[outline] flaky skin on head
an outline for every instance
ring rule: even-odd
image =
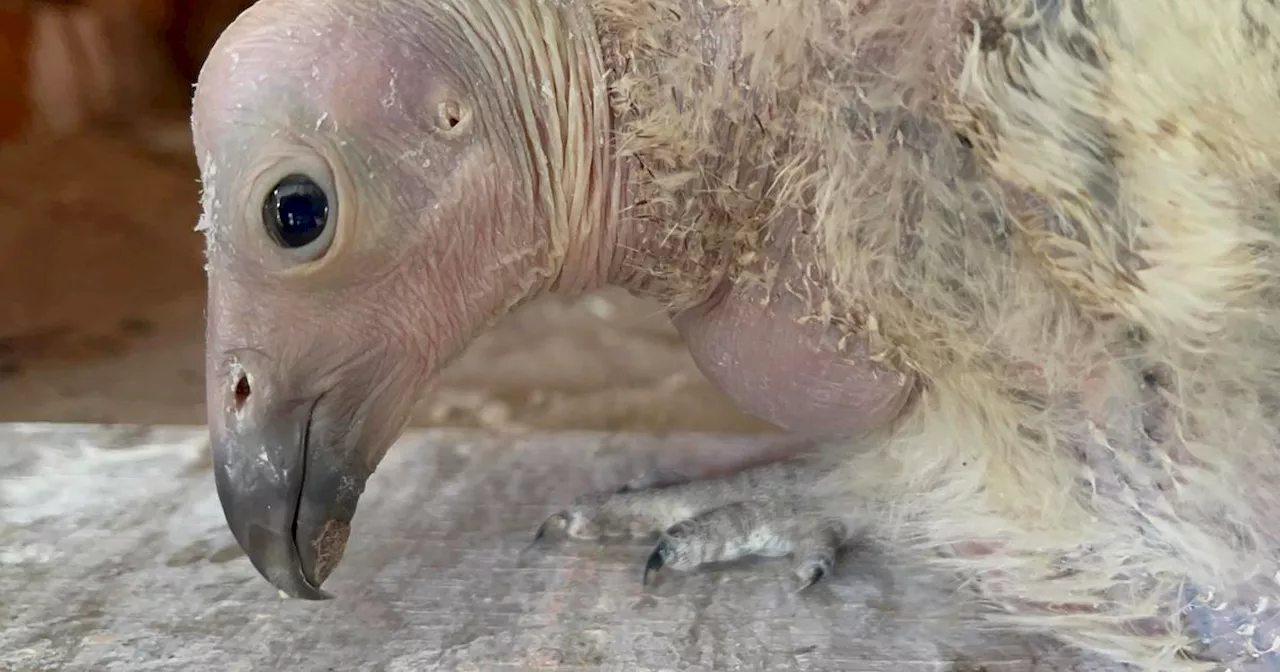
[[[338,87],[299,108],[299,124],[339,123],[360,133],[348,158],[368,171],[356,177],[374,214],[347,225],[360,263],[326,261],[341,274],[279,280],[266,247],[230,232],[261,224],[229,215],[214,201],[244,197],[225,175],[250,145],[197,108],[197,148],[204,156],[211,271],[210,423],[225,436],[258,436],[227,396],[243,364],[227,354],[262,347],[282,324],[266,313],[279,302],[302,316],[338,315],[320,356],[289,340],[262,378],[323,405],[358,387],[332,418],[371,418],[369,437],[330,441],[356,495],[407,413],[405,401],[489,322],[542,291],[585,291],[612,282],[666,302],[691,342],[699,312],[736,288],[760,292],[763,315],[787,301],[801,308],[787,323],[826,331],[859,381],[888,380],[874,395],[895,399],[874,410],[854,395],[819,501],[827,514],[873,532],[920,562],[973,579],[1001,623],[1042,632],[1121,661],[1171,671],[1210,669],[1187,656],[1265,664],[1280,600],[1277,417],[1280,388],[1280,294],[1276,293],[1280,142],[1280,9],[1266,0],[921,0],[696,2],[676,0],[485,4],[383,1],[379,18],[345,23],[373,33],[399,24],[440,29],[420,41],[388,42],[377,67],[331,56],[324,65],[348,76],[393,72],[361,93],[376,101],[389,90],[474,112],[475,134],[420,142],[426,172],[391,161],[403,139],[413,113],[351,103]],[[264,9],[212,59],[201,86],[241,92],[252,107],[266,105],[227,59],[272,9]],[[772,383],[739,400],[784,425],[798,413]],[[713,379],[717,344],[693,343]],[[286,58],[304,73],[317,52],[301,49]],[[413,231],[399,248],[381,232],[389,225]],[[304,558],[301,576],[318,585],[325,572]],[[471,77],[435,78],[447,61]],[[372,303],[366,287],[376,284],[395,298]],[[298,375],[318,355],[324,376]],[[1202,619],[1207,608],[1243,616]],[[397,58],[438,48],[430,59]],[[228,456],[246,445],[224,440]]]

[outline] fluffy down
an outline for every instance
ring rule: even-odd
[[[613,89],[622,156],[639,164],[632,215],[663,239],[659,253],[636,261],[658,277],[651,289],[676,311],[699,302],[715,282],[771,283],[761,250],[782,234],[818,250],[806,283],[782,289],[808,299],[811,316],[870,344],[877,359],[922,381],[910,410],[892,427],[841,443],[829,453],[819,512],[851,529],[863,527],[937,569],[966,576],[1001,621],[1156,670],[1206,669],[1197,657],[1235,663],[1274,659],[1278,535],[1277,394],[1280,390],[1276,252],[1278,215],[1280,9],[1266,0],[989,0],[975,3],[749,1],[727,4],[597,0],[592,4],[618,77]],[[657,529],[705,509],[695,508],[647,526]]]

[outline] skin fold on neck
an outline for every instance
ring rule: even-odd
[[[641,154],[628,148],[639,132],[631,123],[635,118],[661,116],[669,100],[643,100],[631,95],[636,77],[651,77],[649,85],[661,87],[669,63],[686,59],[655,44],[643,50],[636,49],[642,23],[654,17],[635,16],[636,4],[617,0],[566,0],[562,2],[453,3],[454,10],[476,31],[469,39],[489,40],[494,58],[490,64],[511,80],[521,106],[518,114],[528,141],[530,196],[546,216],[549,242],[544,269],[550,275],[545,290],[575,295],[609,285],[620,286],[638,295],[665,300],[672,293],[671,278],[679,278],[685,292],[709,296],[721,271],[696,236],[695,223],[682,221],[667,203],[649,202],[634,190],[637,175],[656,180],[680,180],[679,176],[654,175]],[[643,10],[661,16],[668,25],[663,35],[701,35],[696,48],[715,61],[717,51],[736,51],[736,39],[726,39],[716,22],[725,20],[692,0],[678,0]],[[693,235],[670,235],[673,229]],[[677,127],[689,120],[672,120]]]
[[[612,148],[609,99],[605,62],[588,7],[582,2],[454,2],[449,5],[472,44],[489,45],[485,66],[500,80],[508,81],[517,100],[515,114],[522,126],[510,132],[524,135],[525,145],[514,149],[529,159],[521,168],[528,181],[528,193],[547,229],[542,272],[549,276],[546,289],[571,294],[593,290],[606,280],[607,256],[614,247],[610,238],[619,209],[622,174]]]

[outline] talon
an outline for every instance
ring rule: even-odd
[[[801,582],[801,586],[795,592],[799,593],[804,591],[823,580],[829,572],[828,565],[815,563],[807,567],[805,571],[796,573]]]
[[[825,577],[826,573],[825,569],[819,566],[811,569],[809,577],[802,585],[797,592],[801,592],[811,587],[821,581]]]
[[[657,545],[649,556],[645,566],[642,582],[642,585],[648,586],[650,582],[650,576],[659,572],[665,564],[664,555],[670,552],[670,546],[666,540],[662,540]]]
[[[548,533],[553,525],[563,529],[567,524],[567,518],[564,513],[556,513],[548,518],[538,527],[532,540],[521,552],[523,554],[529,552],[542,544],[547,538]]]

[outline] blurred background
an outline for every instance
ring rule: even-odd
[[[201,62],[223,28],[252,2],[235,0],[0,0],[0,421],[48,421],[203,424],[203,297],[202,238],[193,230],[198,214],[198,179],[187,126],[189,99]],[[611,290],[577,300],[546,299],[530,304],[486,336],[448,370],[416,409],[413,424],[512,430],[586,429],[612,431],[771,431],[767,425],[742,415],[702,377],[656,306]]]

